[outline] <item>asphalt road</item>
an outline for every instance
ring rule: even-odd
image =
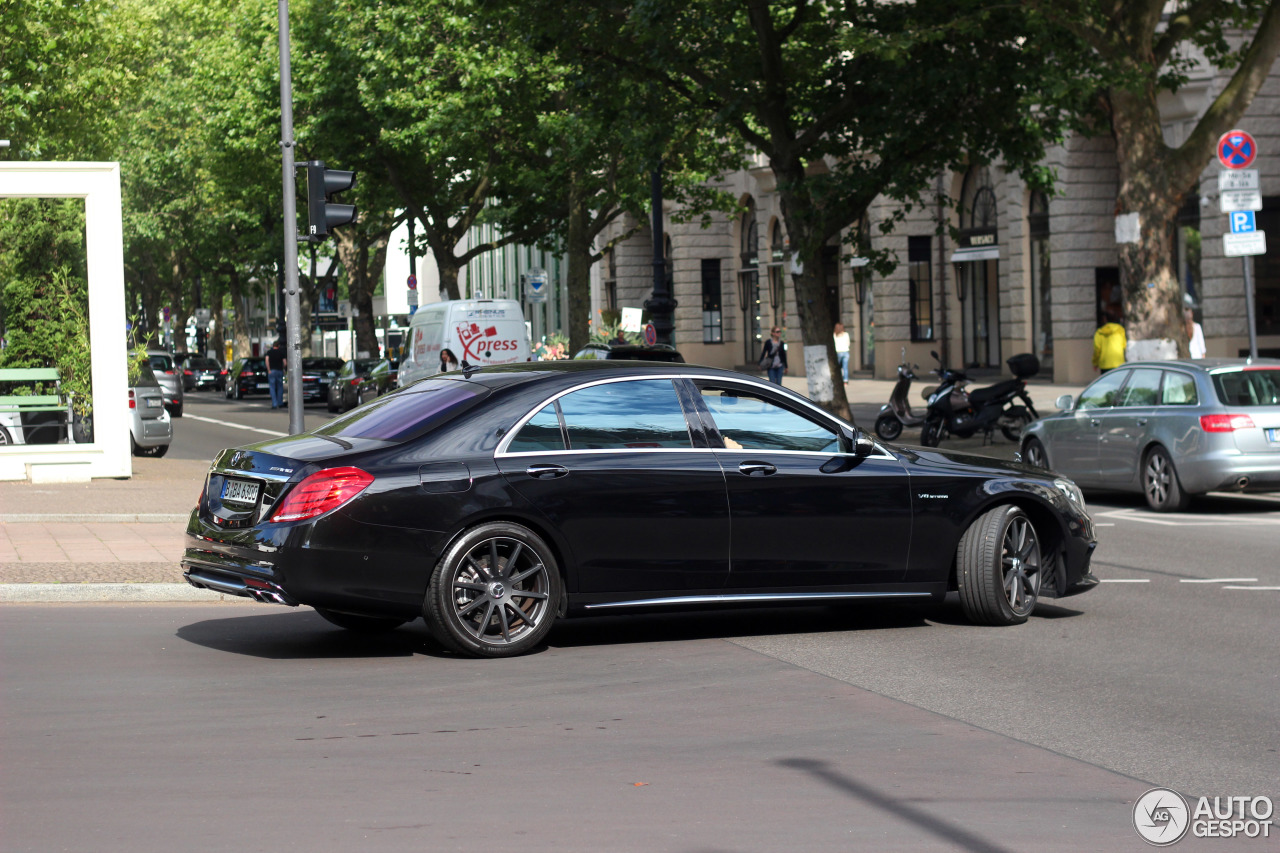
[[[1130,824],[1132,800],[1157,784],[1191,795],[1280,797],[1277,618],[1280,595],[1280,499],[1209,497],[1179,516],[1154,515],[1132,498],[1089,496],[1101,540],[1093,569],[1105,582],[1088,595],[1042,604],[1026,626],[998,629],[968,626],[956,605],[786,609],[581,620],[558,625],[545,652],[513,661],[463,661],[440,652],[418,622],[379,639],[347,635],[308,611],[253,605],[17,605],[0,609],[0,668],[3,690],[0,766],[23,771],[0,775],[4,847],[12,850],[333,849],[483,849],[500,845],[532,850],[1146,850]],[[219,449],[287,428],[286,415],[263,404],[190,396],[170,457],[208,460]],[[1277,841],[1186,839],[1178,850],[1274,850]],[[313,406],[307,424],[328,415]]]

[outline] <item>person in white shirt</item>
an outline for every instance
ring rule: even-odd
[[[850,337],[841,322],[835,322],[834,327],[834,338],[835,350],[840,368],[843,381],[847,383],[849,381],[848,368],[850,345]]]
[[[1193,310],[1187,307],[1184,311],[1184,316],[1189,342],[1189,350],[1191,359],[1200,359],[1206,356],[1206,345],[1201,325],[1195,321]]]

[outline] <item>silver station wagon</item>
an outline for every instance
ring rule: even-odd
[[[1025,429],[1021,443],[1024,461],[1060,472],[1085,489],[1143,492],[1151,509],[1168,512],[1185,510],[1191,496],[1211,491],[1260,492],[1280,490],[1280,360],[1203,359],[1128,363],[1106,373],[1084,389],[1078,400],[1064,394],[1056,403],[1062,411],[1034,422]]]

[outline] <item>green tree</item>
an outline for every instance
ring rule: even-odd
[[[1079,67],[1095,82],[1094,99],[1081,113],[1114,138],[1119,173],[1116,214],[1138,216],[1138,241],[1120,245],[1120,266],[1128,336],[1132,340],[1173,339],[1181,355],[1188,355],[1188,340],[1182,317],[1182,289],[1173,266],[1173,243],[1177,212],[1214,155],[1218,138],[1237,124],[1268,75],[1280,46],[1280,0],[1180,0],[1172,4],[1159,0],[1028,0],[1065,34],[1079,41],[1087,60]],[[1214,68],[1235,71],[1180,145],[1167,144],[1157,100],[1162,92],[1178,91],[1196,64],[1198,53]]]
[[[1044,87],[1065,85],[1064,52],[1072,46],[1047,43],[1040,20],[1018,9],[970,0],[820,4],[799,0],[705,0],[695,4],[666,0],[641,0],[622,4],[575,3],[556,12],[570,25],[565,31],[585,51],[626,70],[635,80],[657,83],[746,150],[766,154],[775,179],[788,236],[803,270],[794,277],[801,330],[808,349],[810,396],[839,414],[849,411],[834,354],[822,249],[863,216],[873,199],[882,195],[909,201],[918,199],[939,171],[972,160],[1001,158],[1033,179],[1043,179],[1033,166],[1058,128],[1058,115]]]

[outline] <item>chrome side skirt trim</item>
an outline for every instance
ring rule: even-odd
[[[683,596],[591,604],[583,606],[585,610],[613,608],[689,604],[748,603],[763,603],[774,602],[840,600],[845,599],[929,597],[933,594],[929,592],[823,592],[819,593],[789,593],[729,594],[694,596]]]

